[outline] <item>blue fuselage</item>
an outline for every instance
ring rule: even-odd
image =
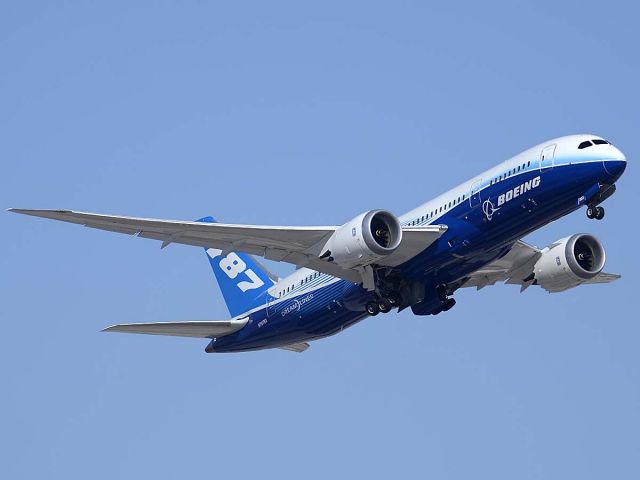
[[[547,164],[535,158],[525,162],[522,169],[509,168],[502,172],[492,172],[491,176],[469,190],[462,201],[436,215],[432,214],[433,206],[427,208],[421,215],[402,216],[402,225],[446,224],[449,228],[439,239],[417,256],[394,269],[400,276],[421,282],[429,293],[438,285],[454,284],[489,263],[507,253],[515,241],[546,224],[575,210],[589,201],[590,196],[606,185],[613,185],[625,169],[626,161],[618,158],[595,158],[576,155],[555,159]],[[219,352],[242,351],[266,348],[285,344],[314,340],[337,333],[366,317],[364,306],[374,294],[349,281],[327,277],[325,281],[284,298],[270,300],[264,307],[248,312],[249,320],[246,326],[234,334],[212,340],[209,350]]]

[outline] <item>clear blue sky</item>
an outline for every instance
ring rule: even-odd
[[[554,136],[591,131],[612,140],[631,161],[602,222],[588,221],[582,211],[546,227],[527,239],[541,246],[574,232],[592,232],[605,243],[609,271],[622,273],[624,279],[609,286],[589,286],[552,296],[532,287],[522,296],[513,285],[457,293],[458,306],[439,317],[414,317],[408,312],[372,318],[299,354],[281,351],[223,355],[204,354],[205,341],[98,333],[114,322],[225,319],[227,312],[201,249],[176,246],[160,251],[159,243],[0,212],[1,379],[0,477],[67,479],[158,478],[340,478],[635,479],[640,477],[640,328],[636,311],[640,265],[638,253],[639,67],[638,9],[629,2],[440,2],[315,2],[62,2],[4,2],[0,8],[0,203],[1,207],[58,208],[189,220],[210,214],[228,222],[305,225],[339,224],[372,207],[401,213],[515,153]]]

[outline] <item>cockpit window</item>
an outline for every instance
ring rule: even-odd
[[[578,149],[582,149],[587,148],[593,145],[591,142],[592,141],[585,141],[581,143],[580,143],[578,147]]]
[[[609,144],[609,142],[605,140],[601,139],[594,139],[592,140],[593,144],[598,145]]]

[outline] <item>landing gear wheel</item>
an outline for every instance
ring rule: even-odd
[[[369,315],[373,316],[377,315],[380,311],[378,304],[378,303],[371,301],[373,302],[368,302],[366,305],[366,310]]]
[[[400,305],[401,301],[400,298],[394,295],[389,295],[391,296],[387,297],[388,300],[392,306],[393,307]]]
[[[605,212],[604,208],[599,206],[594,210],[596,210],[595,213],[594,218],[598,220],[602,220],[604,218]]]
[[[378,305],[379,311],[383,313],[387,313],[392,309],[392,305],[390,301],[388,299],[384,298],[378,301]]]
[[[452,298],[448,298],[444,303],[441,310],[445,312],[451,309],[456,303],[456,300]]]
[[[596,207],[591,207],[590,205],[587,209],[586,214],[589,219],[594,219],[596,216]]]

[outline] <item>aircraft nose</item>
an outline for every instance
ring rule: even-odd
[[[620,150],[612,145],[610,145],[610,149],[612,150],[612,160],[616,160],[626,162],[626,157],[621,150]]]
[[[612,152],[611,158],[604,161],[603,164],[605,170],[607,174],[616,179],[620,177],[626,168],[626,157],[620,150],[615,147],[611,146]]]

